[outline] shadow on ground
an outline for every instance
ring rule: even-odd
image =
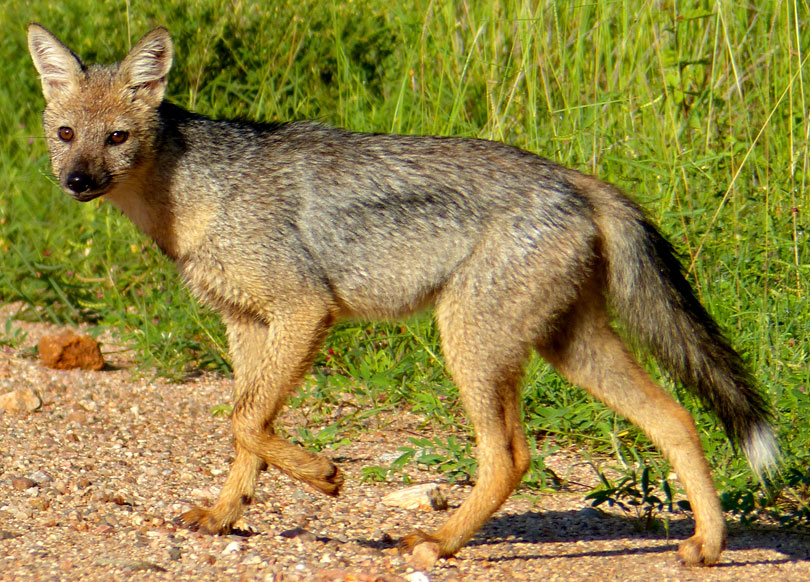
[[[519,544],[546,544],[628,539],[651,540],[667,540],[667,545],[650,547],[641,545],[637,548],[631,549],[624,547],[613,550],[573,552],[563,555],[570,558],[589,556],[607,557],[631,553],[646,554],[657,554],[676,551],[679,542],[693,534],[694,522],[689,519],[678,519],[670,522],[668,534],[663,524],[656,529],[643,531],[639,526],[639,521],[632,518],[600,513],[590,510],[530,512],[498,516],[490,520],[468,544],[472,546],[504,543]],[[733,561],[721,563],[715,567],[737,566],[758,563],[776,564],[810,560],[810,532],[803,530],[787,530],[732,524],[729,529],[727,550],[772,550],[784,555],[784,559],[745,562]],[[524,553],[516,556],[504,556],[498,560],[555,558],[564,557],[557,553],[545,555],[540,553],[528,556]]]

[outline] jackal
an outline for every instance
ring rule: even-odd
[[[519,385],[529,350],[533,348],[564,376],[639,426],[671,462],[686,490],[696,521],[695,535],[681,543],[678,555],[685,564],[716,563],[724,545],[725,527],[722,512],[692,417],[644,372],[610,324],[608,307],[674,377],[696,391],[717,415],[758,473],[776,463],[777,447],[768,424],[768,406],[743,363],[694,294],[671,247],[636,205],[612,185],[508,145],[477,139],[359,134],[308,121],[274,124],[211,120],[163,100],[174,49],[168,30],[158,27],[144,36],[119,65],[87,66],[42,25],[28,26],[29,47],[45,96],[44,126],[54,174],[66,192],[81,202],[105,195],[172,258],[197,298],[219,311],[226,325],[235,378],[232,424],[237,454],[214,507],[194,508],[179,517],[184,525],[213,533],[227,533],[253,497],[259,473],[270,465],[329,495],[337,495],[344,477],[330,460],[285,441],[272,428],[285,399],[307,373],[332,323],[339,318],[396,318],[433,305],[445,360],[476,431],[479,466],[476,484],[468,498],[435,533],[413,532],[400,542],[404,552],[427,543],[419,552],[433,558],[454,554],[513,492],[531,461],[520,414]]]

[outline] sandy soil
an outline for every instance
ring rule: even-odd
[[[593,511],[584,499],[589,473],[571,450],[547,461],[561,474],[572,474],[571,485],[559,493],[540,495],[516,494],[460,553],[425,572],[413,569],[395,550],[396,540],[416,527],[429,529],[446,519],[446,512],[397,509],[379,503],[383,496],[404,486],[400,482],[361,484],[362,467],[388,464],[399,446],[408,444],[408,437],[423,431],[420,418],[404,413],[380,419],[341,448],[327,451],[347,474],[342,496],[332,500],[302,487],[274,471],[262,474],[258,501],[249,507],[237,536],[214,537],[182,529],[171,521],[192,504],[214,500],[227,472],[231,447],[228,420],[211,414],[212,407],[227,402],[231,381],[211,375],[182,384],[135,379],[120,356],[106,355],[112,366],[100,372],[50,370],[10,348],[0,355],[0,394],[29,387],[40,395],[43,405],[34,412],[0,412],[0,580],[157,580],[366,581],[543,580],[633,581],[810,580],[810,536],[803,533],[731,525],[727,549],[717,567],[684,569],[675,559],[676,542],[690,535],[693,524],[685,516],[672,516],[669,531],[639,531],[635,521],[621,514]],[[449,486],[451,511],[469,492],[468,486]],[[47,329],[32,325],[25,343],[32,346]],[[440,481],[442,477],[412,470],[415,482]],[[281,424],[290,427],[302,418],[295,411],[285,414]]]

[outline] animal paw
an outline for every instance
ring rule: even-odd
[[[177,524],[193,531],[198,531],[214,535],[225,535],[229,533],[231,529],[231,524],[222,522],[222,520],[215,518],[211,510],[198,507],[195,507],[179,516],[175,521]]]
[[[419,570],[427,570],[431,568],[441,556],[441,546],[438,539],[418,529],[417,531],[402,538],[399,543],[399,551],[403,554],[408,554],[408,561],[411,566]]]
[[[684,565],[691,566],[703,565],[707,566],[715,564],[718,560],[721,553],[724,548],[725,543],[722,537],[712,540],[707,536],[696,534],[681,543],[678,550],[678,558]]]
[[[311,477],[305,478],[306,482],[316,489],[327,495],[334,497],[338,495],[341,487],[344,481],[343,475],[339,468],[329,461],[324,458],[325,465],[318,473],[318,477]]]

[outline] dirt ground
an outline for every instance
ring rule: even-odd
[[[711,568],[684,568],[674,558],[678,541],[691,534],[693,523],[683,516],[672,516],[669,531],[639,531],[634,520],[621,514],[596,511],[584,500],[586,476],[573,450],[547,461],[562,475],[572,470],[574,485],[559,493],[539,495],[516,494],[460,553],[424,572],[415,569],[395,551],[396,540],[416,527],[430,529],[446,519],[446,512],[397,509],[380,503],[381,497],[404,486],[400,482],[361,484],[362,467],[387,464],[419,429],[421,419],[405,413],[382,419],[341,448],[327,451],[346,473],[346,483],[339,499],[326,498],[270,470],[261,476],[258,500],[249,507],[237,535],[214,537],[182,529],[171,521],[191,504],[211,502],[225,478],[231,449],[228,420],[211,414],[212,407],[228,401],[230,381],[211,375],[182,384],[134,379],[125,363],[108,354],[109,368],[98,372],[51,370],[9,348],[0,355],[0,394],[30,387],[42,398],[42,406],[34,412],[0,412],[0,580],[174,580],[192,580],[414,582],[467,580],[632,581],[810,580],[810,536],[806,533],[731,525],[728,546],[719,564]],[[458,505],[469,491],[468,486],[449,486],[450,509]],[[415,481],[440,481],[442,477],[414,470]],[[33,346],[46,329],[34,327],[25,342]],[[289,427],[297,422],[295,411],[282,419]]]

